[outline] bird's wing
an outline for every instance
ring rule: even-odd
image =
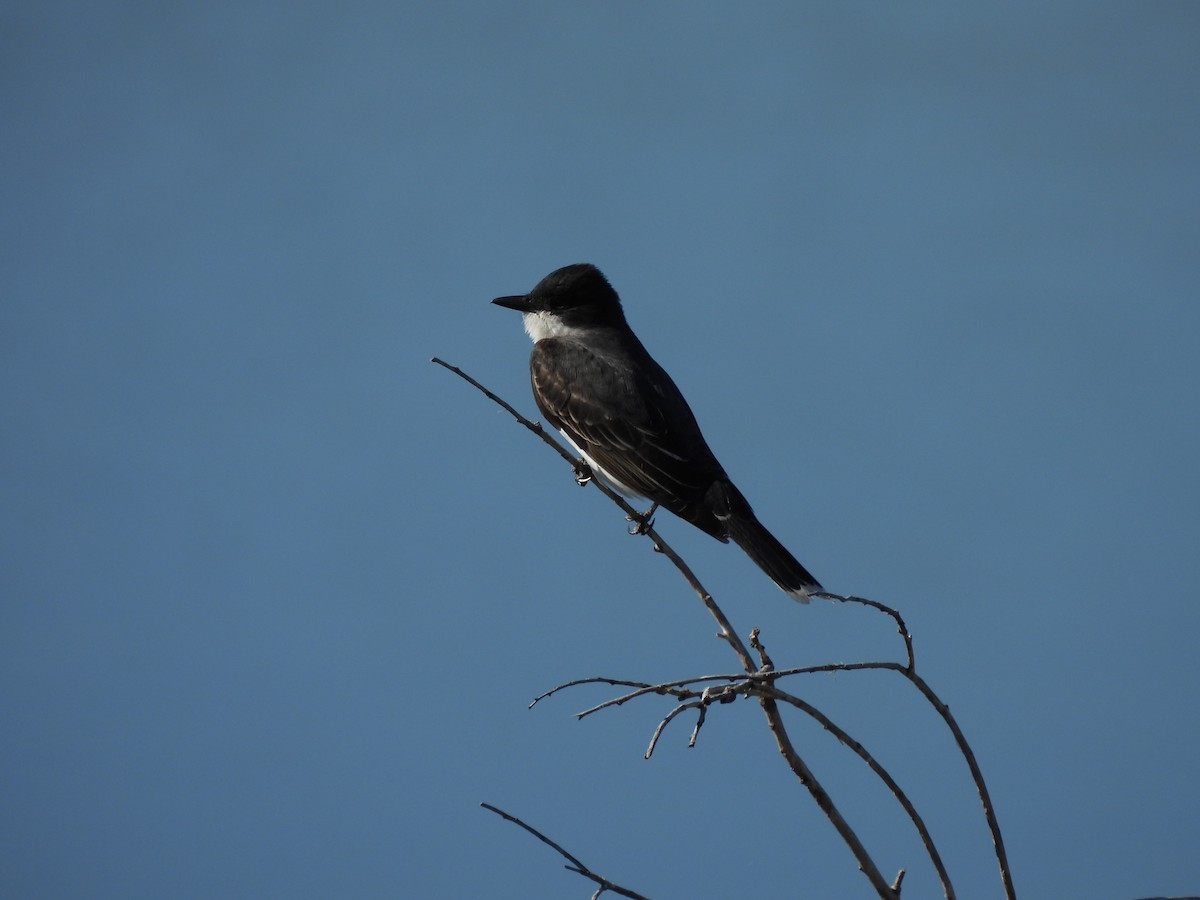
[[[540,410],[612,479],[633,491],[677,512],[694,502],[722,472],[705,443],[685,401],[665,374],[657,387],[638,375],[638,368],[616,366],[579,344],[559,339],[545,339],[535,345],[530,360],[533,391]],[[564,352],[569,352],[569,362],[563,360]]]

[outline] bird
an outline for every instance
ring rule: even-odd
[[[498,297],[492,303],[521,313],[524,327],[534,344],[530,357],[531,386],[537,408],[581,456],[590,470],[612,489],[632,500],[648,499],[653,505],[641,518],[644,524],[660,506],[725,544],[732,540],[784,592],[803,603],[823,588],[813,575],[761,524],[750,505],[713,454],[685,398],[669,375],[651,356],[626,321],[620,298],[601,271],[589,262],[560,267],[543,278],[527,294]]]

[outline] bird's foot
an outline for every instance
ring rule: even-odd
[[[658,503],[654,503],[645,513],[636,513],[626,516],[627,520],[633,523],[628,532],[631,535],[642,535],[647,533],[651,528],[653,524],[653,517],[658,507]]]
[[[585,486],[592,480],[593,476],[592,470],[584,459],[580,458],[575,460],[573,467],[575,480],[580,487]]]

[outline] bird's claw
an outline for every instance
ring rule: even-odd
[[[654,514],[658,507],[658,503],[654,503],[649,510],[644,513],[636,513],[625,516],[627,520],[633,523],[628,532],[631,535],[645,535],[652,527]]]
[[[576,460],[573,465],[574,475],[576,481],[579,486],[585,486],[592,480],[593,476],[592,470],[585,460],[581,459]]]

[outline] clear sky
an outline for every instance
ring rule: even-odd
[[[586,897],[591,892],[545,847],[477,806],[486,800],[525,818],[610,877],[655,898],[871,896],[849,853],[783,766],[752,703],[716,708],[691,751],[680,719],[648,763],[640,754],[668,704],[658,697],[579,722],[570,715],[608,695],[593,687],[525,709],[532,696],[568,678],[597,675],[656,680],[732,670],[735,661],[686,587],[595,490],[576,488],[567,467],[430,356],[457,363],[533,416],[519,317],[489,304],[569,262],[596,262],[622,294],[630,323],[687,395],[716,453],[767,524],[828,587],[899,606],[916,638],[919,669],[956,712],[988,778],[1023,898],[1115,898],[1200,893],[1200,602],[1200,115],[1200,6],[1192,4],[265,3],[6,3],[0,14],[0,874],[0,895],[13,898]],[[791,684],[875,751],[922,809],[962,897],[1000,896],[982,818],[948,734],[896,678],[840,673]],[[790,602],[741,555],[664,514],[658,524],[745,633],[757,625],[780,666],[900,657],[893,629],[863,609]],[[795,741],[887,873],[909,868],[905,897],[935,897],[936,883],[904,816],[864,768],[814,724],[793,716]]]

